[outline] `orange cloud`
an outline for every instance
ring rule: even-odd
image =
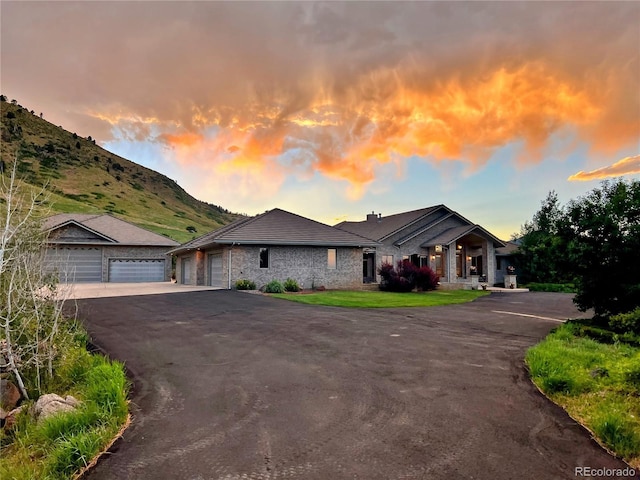
[[[54,122],[103,142],[110,134],[126,141],[158,141],[167,146],[166,158],[210,176],[212,184],[241,176],[246,188],[265,193],[259,178],[274,174],[274,185],[290,174],[304,179],[319,174],[344,182],[353,198],[362,194],[375,179],[412,155],[437,164],[452,160],[463,163],[467,173],[483,167],[500,148],[511,144],[522,148],[514,162],[521,165],[539,162],[559,143],[587,146],[591,155],[611,155],[636,143],[640,129],[637,40],[640,5],[636,2],[397,2],[270,2],[248,3],[196,2],[187,9],[178,2],[92,2],[65,4],[46,2],[7,2],[3,4],[2,61],[4,92],[36,104],[45,112],[70,112]],[[54,17],[45,30],[31,27]]]
[[[626,157],[618,161],[611,165],[587,172],[581,171],[573,175],[568,178],[569,181],[582,181],[599,180],[614,177],[635,174],[640,174],[640,155],[636,155],[631,157]]]

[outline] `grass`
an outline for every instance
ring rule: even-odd
[[[74,478],[100,452],[107,446],[123,427],[128,417],[127,391],[129,386],[122,364],[110,361],[103,356],[89,354],[83,344],[67,350],[59,367],[56,392],[62,396],[71,394],[83,403],[76,411],[56,415],[37,423],[26,413],[22,413],[13,432],[0,434],[0,478],[19,480],[39,479],[52,480]]]
[[[601,443],[636,467],[640,467],[640,374],[640,348],[620,343],[605,344],[580,336],[579,326],[571,323],[560,326],[543,341],[527,351],[526,360],[532,379],[541,390],[594,433]]]
[[[301,303],[315,305],[361,308],[423,307],[463,303],[472,301],[479,297],[490,294],[490,292],[470,290],[458,290],[402,293],[375,291],[349,291],[337,290],[312,293],[292,294],[272,294],[271,296]]]

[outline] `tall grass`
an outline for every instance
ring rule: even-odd
[[[562,406],[573,416],[585,424],[603,444],[635,466],[640,466],[640,386],[638,382],[640,375],[640,348],[621,343],[605,344],[580,336],[580,325],[566,323],[554,331],[542,342],[530,349],[526,355],[526,361],[533,381],[554,401]]]
[[[122,427],[128,416],[127,394],[129,387],[122,364],[111,361],[99,355],[93,355],[86,351],[83,341],[65,351],[57,372],[57,393],[61,395],[71,394],[82,402],[77,411],[61,413],[36,423],[27,413],[21,414],[12,433],[0,438],[0,478],[20,480],[35,479],[70,479],[87,465],[106,446]]]

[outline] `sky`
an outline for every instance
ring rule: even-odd
[[[606,178],[640,179],[640,2],[196,2],[178,1],[38,2],[0,2],[1,93],[80,136],[92,136],[103,148],[171,177],[196,198],[251,216],[278,207],[333,225],[343,220],[362,220],[372,211],[386,215],[442,203],[506,240],[534,215],[549,191],[555,190],[563,203],[596,188]]]

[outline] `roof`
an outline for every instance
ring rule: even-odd
[[[171,239],[142,228],[108,214],[84,214],[69,213],[55,215],[46,219],[42,227],[49,232],[70,225],[74,225],[87,230],[101,237],[110,242],[123,245],[140,246],[160,246],[173,247],[179,245],[179,243]]]
[[[443,205],[429,207],[420,209],[382,217],[382,221],[361,221],[357,222],[349,221],[345,221],[338,224],[335,227],[349,232],[380,241],[403,229],[427,215],[432,213],[441,208],[447,208]]]
[[[480,226],[471,224],[473,225],[464,225],[448,229],[422,243],[420,247],[428,247],[438,245],[447,245],[452,243],[463,237],[472,233],[479,233],[492,240],[495,246],[503,247],[504,243],[496,237]]]
[[[464,217],[445,206],[441,204],[425,208],[382,217],[378,219],[367,220],[356,222],[341,222],[335,227],[357,234],[374,239],[380,242],[407,228],[408,234],[394,243],[399,245],[419,235],[428,236],[431,228],[454,215],[467,224],[459,227],[453,227],[424,242],[423,247],[439,244],[446,245],[474,231],[492,240],[496,246],[503,247],[504,243],[481,226],[474,224]],[[409,228],[428,215],[432,214],[440,209],[445,214],[426,224],[414,230]]]
[[[178,253],[189,250],[208,247],[215,244],[221,244],[315,246],[337,246],[359,247],[376,246],[380,244],[370,239],[276,208],[254,217],[240,219],[226,226],[188,242],[173,250],[169,253]]]
[[[496,255],[502,256],[506,256],[513,255],[519,248],[519,244],[515,242],[511,241],[507,241],[505,246],[500,248],[496,249]]]

